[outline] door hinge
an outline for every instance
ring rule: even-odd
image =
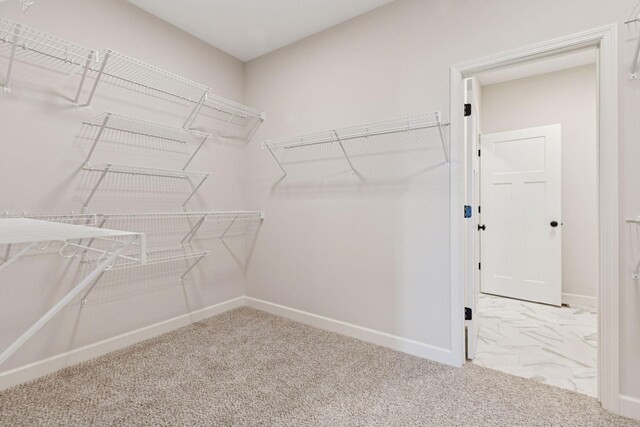
[[[465,307],[465,320],[472,320],[472,309],[468,307]]]
[[[478,157],[481,157],[481,151],[482,150],[478,149]]]
[[[481,270],[481,263],[478,263],[478,269]]]
[[[464,104],[464,116],[466,117],[471,115],[472,109],[471,104],[467,103],[468,104]]]
[[[480,215],[481,211],[481,207],[479,204],[478,208],[478,212]]]

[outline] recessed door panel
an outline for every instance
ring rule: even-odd
[[[481,244],[481,288],[483,292],[515,298],[557,305],[561,305],[561,160],[560,156],[561,132],[560,124],[485,135],[482,139],[481,174],[481,191],[482,221],[486,229],[479,231]]]

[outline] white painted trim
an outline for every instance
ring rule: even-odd
[[[244,297],[240,297],[217,304],[142,328],[79,348],[65,353],[8,371],[0,373],[0,390],[29,381],[82,362],[157,336],[198,321],[200,321],[244,305]]]
[[[262,300],[245,296],[246,306],[284,317],[302,323],[386,347],[446,364],[452,365],[452,354],[451,350],[438,347],[417,341],[337,320]]]
[[[619,172],[620,168],[618,132],[619,125],[618,112],[618,56],[617,25],[601,30],[598,68],[599,76],[599,186],[599,276],[598,291],[599,311],[599,368],[598,373],[599,395],[603,408],[619,414],[620,390],[619,386],[620,380],[619,355],[620,351],[619,330],[620,326],[619,309],[620,266],[619,261]]]
[[[476,60],[451,66],[451,235],[451,313],[453,358],[456,365],[464,363],[464,323],[462,313],[464,305],[464,254],[465,223],[463,219],[464,160],[462,156],[463,128],[463,79],[484,71],[587,46],[598,46],[599,80],[599,201],[599,279],[598,283],[599,323],[599,366],[598,373],[599,395],[603,408],[619,414],[620,395],[619,390],[619,206],[618,75],[617,24],[606,26]]]
[[[566,304],[572,307],[583,307],[595,310],[597,310],[598,305],[598,301],[597,297],[586,296],[582,295],[567,293],[562,293],[562,304]]]
[[[35,379],[62,369],[106,354],[205,319],[242,306],[247,306],[287,318],[295,321],[355,338],[442,363],[452,365],[452,351],[413,340],[310,313],[246,296],[242,296],[186,314],[92,344],[8,371],[0,373],[0,390],[5,389]]]
[[[638,420],[640,420],[640,399],[635,398],[630,396],[620,395],[620,415]]]

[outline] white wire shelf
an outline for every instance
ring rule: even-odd
[[[86,163],[83,169],[90,171],[96,171],[112,173],[119,173],[137,175],[151,176],[182,179],[187,179],[191,177],[207,177],[211,175],[209,173],[190,171],[166,169],[146,167],[109,163]]]
[[[107,174],[123,174],[154,177],[160,177],[174,179],[180,179],[201,178],[201,180],[195,187],[182,205],[184,207],[204,183],[211,174],[201,172],[165,169],[135,166],[110,163],[85,163],[83,170],[101,173],[85,202],[82,207],[83,213],[87,210],[90,202]]]
[[[169,250],[163,250],[147,252],[147,261],[143,267],[154,265],[189,261],[194,260],[185,269],[179,279],[184,284],[185,277],[202,259],[211,253],[208,251],[183,249],[173,249]],[[102,272],[88,289],[81,300],[81,304],[87,304],[89,296],[98,284],[105,273],[110,272],[134,268],[143,266],[138,263],[125,260],[115,262],[112,267]],[[93,263],[98,261],[89,258],[88,262]]]
[[[100,253],[100,257],[96,261],[96,265],[86,276],[7,348],[0,355],[0,365],[20,348],[48,322],[84,289],[92,283],[117,262],[122,259],[139,264],[145,264],[147,254],[145,237],[142,233],[114,230],[23,218],[0,218],[0,245],[7,245],[5,257],[0,265],[0,273],[11,265],[18,259],[34,248],[41,249],[38,245],[42,243],[59,242],[63,243],[58,253],[65,258],[76,258],[75,253],[69,254],[64,251],[69,247],[73,247]],[[111,245],[106,251],[82,245],[85,239],[110,241]],[[138,254],[125,255],[125,251],[134,245],[139,245]],[[26,245],[14,255],[10,256],[12,245]]]
[[[184,124],[184,128],[192,128],[196,120],[201,114],[204,107],[215,114],[210,119],[220,121],[219,135],[223,138],[237,139],[245,141],[249,141],[258,128],[265,121],[265,113],[255,109],[209,92],[205,97],[205,101],[192,112]]]
[[[185,237],[181,241],[181,245],[188,245],[199,233],[203,234],[208,232],[216,237],[221,241],[224,241],[225,237],[236,235],[241,235],[247,232],[251,224],[258,224],[265,219],[265,215],[264,211],[229,211],[225,212],[209,212],[202,215],[198,221],[191,228]]]
[[[92,227],[26,218],[0,218],[0,245],[7,245],[23,243],[39,243],[56,241],[65,242],[92,238],[107,239],[134,236],[140,236],[140,233]]]
[[[15,60],[18,56],[23,61],[33,63],[46,68],[54,69],[65,72],[83,71],[74,102],[77,105],[80,94],[85,81],[88,70],[97,63],[98,55],[95,51],[6,18],[0,17],[0,50],[9,50],[8,57],[8,66],[4,82],[4,93],[10,93],[12,73]]]
[[[180,242],[180,246],[188,245],[198,233],[207,233],[208,237],[212,235],[220,240],[224,240],[227,237],[242,235],[249,231],[251,224],[258,224],[265,219],[265,211],[217,211],[213,212],[178,212],[154,213],[100,214],[99,226],[118,224],[129,229],[144,231],[151,236],[150,230],[157,229],[149,226],[148,223],[155,222],[160,223],[159,227],[174,228],[166,225],[170,222],[179,222],[181,228],[185,225],[186,234],[183,233]]]
[[[214,117],[219,123],[216,130],[220,137],[231,138],[250,139],[264,119],[265,114],[255,109],[212,93],[209,87],[134,58],[112,50],[106,49],[101,56],[101,63],[95,70],[97,74],[93,87],[85,105],[90,106],[99,83],[104,80],[110,80],[117,84],[170,101],[182,103],[191,107],[191,111],[183,125],[184,129],[190,129],[198,116],[202,115],[203,107],[217,113],[221,113],[222,117]]]
[[[67,214],[30,214],[26,213],[13,215],[6,212],[3,216],[5,218],[26,218],[54,222],[69,223],[79,225],[94,226],[98,224],[97,215],[92,213],[74,214],[75,213]]]
[[[185,102],[189,105],[193,104],[192,114],[205,100],[206,95],[209,91],[208,87],[155,66],[107,48],[101,56],[102,60],[97,70],[97,75],[92,89],[85,105],[90,106],[100,81],[111,80],[115,83],[129,87],[142,92],[176,102]]]
[[[223,111],[235,115],[240,118],[258,118],[256,119],[264,118],[264,113],[256,109],[208,92],[205,102],[205,106],[219,111]]]
[[[135,137],[140,137],[147,141],[160,143],[161,142],[166,142],[182,144],[196,143],[197,145],[191,154],[181,170],[185,170],[202,147],[211,135],[207,133],[166,125],[144,120],[116,114],[109,112],[105,112],[84,122],[84,125],[97,128],[96,134],[85,161],[89,163],[97,145],[105,135],[105,132],[120,133]]]
[[[209,251],[204,251],[181,249],[175,249],[173,250],[164,250],[147,252],[147,261],[144,265],[146,266],[151,265],[195,259],[199,259],[209,254]],[[115,263],[108,271],[114,271],[142,266],[141,264],[125,259],[121,259]],[[95,262],[97,260],[91,260]]]
[[[449,155],[447,147],[449,123],[444,120],[439,112],[418,115],[361,125],[296,136],[263,141],[262,148],[268,150],[285,175],[288,173],[285,168],[286,161],[282,158],[282,154],[294,150],[302,150],[327,144],[337,147],[347,161],[351,170],[356,171],[351,159],[353,155],[347,148],[353,147],[360,152],[366,152],[368,146],[375,150],[374,146],[377,141],[382,143],[385,147],[381,152],[389,145],[401,145],[405,142],[401,139],[389,141],[389,137],[394,135],[398,138],[405,135],[413,141],[417,140],[422,144],[428,143],[432,140],[437,140],[442,146],[445,162],[449,164]]]

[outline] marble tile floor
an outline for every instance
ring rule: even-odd
[[[481,294],[479,300],[479,327],[474,364],[597,397],[597,312],[582,308],[557,307],[484,294]]]

